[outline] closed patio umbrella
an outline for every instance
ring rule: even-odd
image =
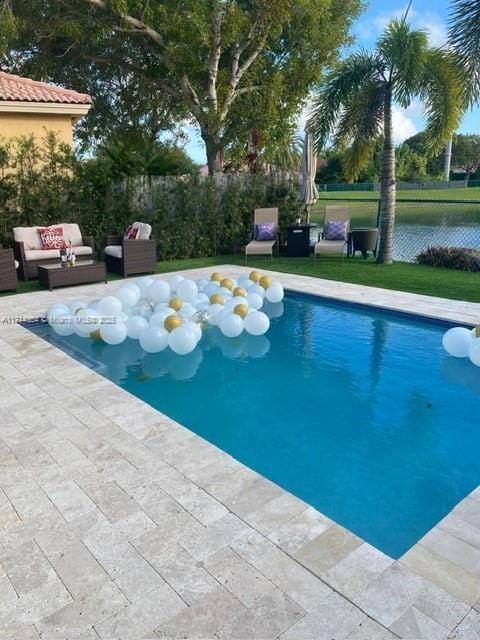
[[[318,191],[315,184],[316,166],[316,158],[313,151],[312,136],[307,127],[305,133],[304,144],[302,158],[301,174],[302,178],[301,187],[301,198],[305,205],[307,223],[309,222],[310,214],[310,207],[315,203],[318,198]]]

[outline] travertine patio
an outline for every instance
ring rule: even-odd
[[[480,634],[480,490],[475,491],[401,559],[395,562],[345,529],[136,398],[16,324],[0,324],[0,638],[177,638],[363,640],[441,638],[476,639]],[[480,304],[463,303],[277,273],[277,277],[289,288],[466,322],[476,322],[480,316]],[[42,315],[55,298],[72,300],[86,295],[96,297],[119,285],[115,283],[0,298],[0,318]],[[225,266],[221,270],[235,275],[242,268]],[[195,270],[195,278],[207,271]]]

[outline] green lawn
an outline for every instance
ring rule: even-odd
[[[410,189],[397,190],[397,200],[405,199],[424,200],[475,200],[480,201],[480,187],[472,187],[470,188],[430,189],[422,189],[408,190]],[[330,192],[320,192],[320,198],[337,199],[373,199],[375,200],[379,198],[379,192],[365,191],[350,191]]]
[[[278,271],[311,276],[366,285],[469,301],[480,302],[480,274],[443,269],[398,262],[388,266],[378,265],[371,259],[365,261],[361,258],[345,259],[342,266],[341,258],[320,258],[315,264],[312,258],[294,258],[280,257],[274,259],[271,266],[268,258],[249,259],[249,266],[261,269],[270,269]],[[157,263],[157,273],[166,273],[172,271],[201,267],[213,267],[219,264],[244,264],[243,256],[236,255],[211,258],[202,258],[161,262]],[[20,283],[18,292],[35,291],[40,289],[37,280],[26,283]],[[112,276],[112,280],[118,277]]]

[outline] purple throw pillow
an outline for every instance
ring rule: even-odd
[[[275,222],[266,222],[268,223],[256,224],[255,227],[255,241],[272,241],[276,240],[276,236],[277,226]]]
[[[325,235],[325,239],[332,241],[345,241],[347,236],[347,229],[348,221],[340,221],[328,220],[326,224]]]

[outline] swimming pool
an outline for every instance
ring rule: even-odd
[[[444,354],[440,339],[448,324],[291,293],[285,297],[283,316],[274,318],[267,336],[226,339],[214,328],[208,331],[192,355],[180,357],[167,351],[154,355],[145,354],[132,339],[114,347],[76,337],[60,338],[45,324],[30,327],[36,333],[174,419],[297,496],[393,558],[398,558],[480,483],[480,430],[477,419],[480,407],[480,371],[468,362],[454,359]]]

